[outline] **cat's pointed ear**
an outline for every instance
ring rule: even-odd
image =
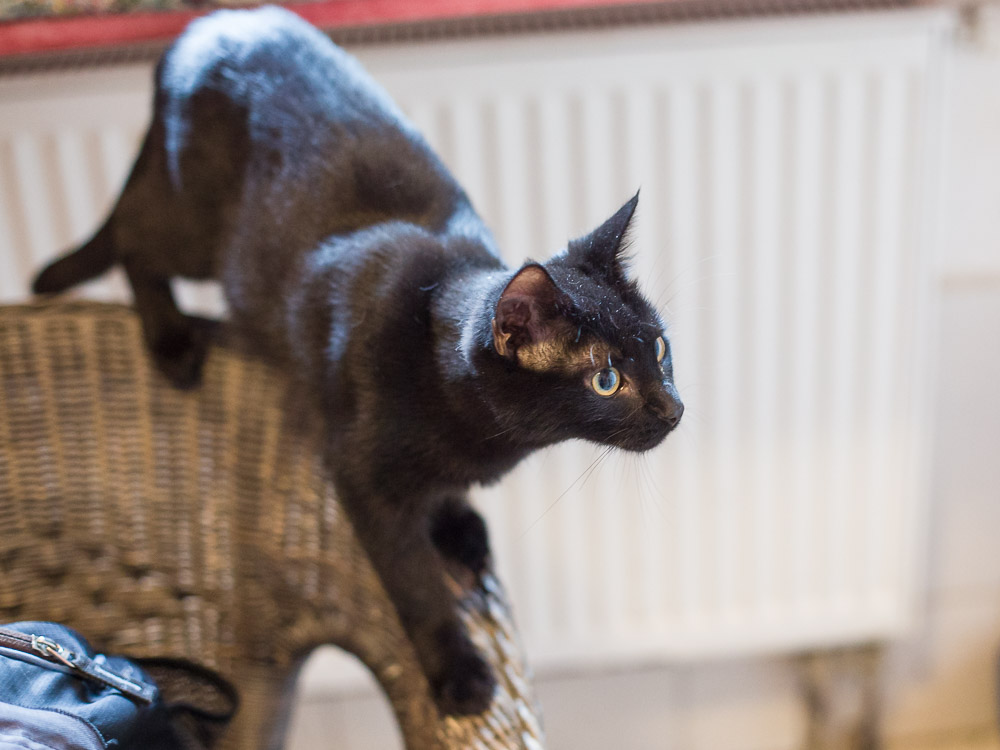
[[[636,209],[639,196],[638,192],[611,217],[591,233],[569,243],[568,256],[587,273],[601,273],[617,278],[624,278],[626,268],[628,241],[628,229]]]
[[[496,306],[492,326],[494,348],[500,355],[517,360],[517,352],[520,348],[540,343],[553,338],[557,335],[558,323],[562,321],[561,310],[567,303],[567,297],[556,285],[544,267],[533,262],[522,267],[509,282],[501,294]]]

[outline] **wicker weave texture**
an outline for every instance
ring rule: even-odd
[[[542,740],[537,708],[509,610],[499,584],[490,576],[485,592],[463,593],[463,613],[476,641],[493,662],[502,681],[497,699],[487,716],[456,720],[439,718],[409,643],[335,496],[320,459],[321,422],[278,371],[221,344],[211,350],[202,386],[188,393],[173,389],[149,364],[135,314],[121,306],[75,302],[0,308],[0,620],[40,619],[61,621],[77,628],[101,648],[130,654],[182,656],[221,670],[238,685],[243,703],[225,748],[272,746],[287,717],[288,690],[303,659],[318,645],[331,642],[352,651],[371,669],[393,703],[408,748],[541,748]]]

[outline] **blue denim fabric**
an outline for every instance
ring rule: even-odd
[[[78,718],[47,709],[27,708],[0,701],[0,750],[105,750],[108,746],[101,735],[90,725]]]
[[[102,750],[109,747],[118,750],[174,750],[182,745],[168,722],[167,710],[157,698],[150,704],[132,700],[113,688],[82,678],[71,669],[14,649],[0,648],[0,750],[47,750],[51,748],[79,750]],[[69,628],[51,623],[23,622],[5,626],[22,633],[45,636],[74,652],[87,654],[109,669],[130,680],[152,683],[139,667],[124,658],[95,655],[86,640]],[[52,745],[51,737],[61,737],[58,744]]]

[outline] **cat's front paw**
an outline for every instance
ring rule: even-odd
[[[491,705],[497,684],[490,665],[474,651],[466,651],[450,662],[446,671],[435,682],[434,689],[436,702],[442,714],[449,715],[474,715],[484,713]]]

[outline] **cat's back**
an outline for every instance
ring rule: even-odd
[[[321,108],[335,105],[378,110],[380,115],[401,119],[397,108],[354,58],[333,43],[328,37],[292,12],[272,5],[255,9],[221,10],[193,21],[166,53],[158,75],[158,84],[169,99],[184,100],[204,89],[224,92],[233,99],[250,105],[284,95],[314,95],[313,105]],[[304,107],[308,102],[303,99],[298,103]]]
[[[164,127],[166,158],[176,184],[207,184],[218,181],[217,172],[202,176],[207,158],[234,164],[243,207],[253,207],[240,215],[241,233],[255,237],[277,224],[297,229],[291,244],[304,248],[331,234],[344,233],[389,219],[408,219],[434,231],[442,231],[455,212],[468,210],[467,197],[435,154],[390,98],[353,57],[295,14],[273,6],[258,9],[218,11],[193,22],[165,55],[158,71],[157,115]],[[187,171],[196,179],[184,179]]]

